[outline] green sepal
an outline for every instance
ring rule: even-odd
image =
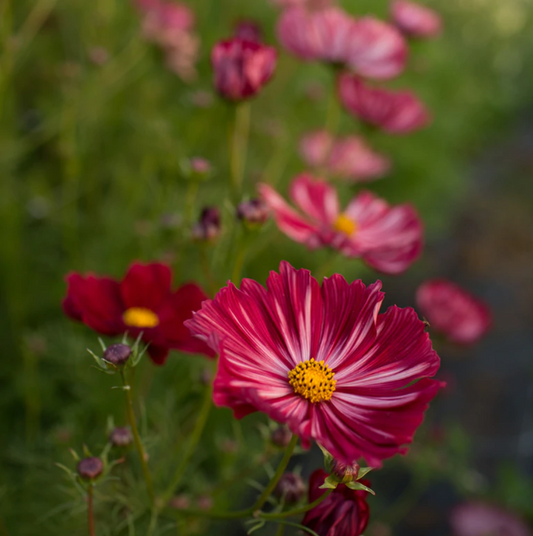
[[[319,486],[319,489],[336,489],[336,488],[340,483],[338,479],[333,475],[329,475],[321,486]]]
[[[373,470],[373,468],[371,467],[365,467],[359,469],[358,475],[356,480],[359,480],[366,476],[369,472]]]
[[[370,488],[357,481],[353,481],[345,484],[347,487],[353,490],[362,490],[372,494],[373,495],[375,495],[375,492]]]

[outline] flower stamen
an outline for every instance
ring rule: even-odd
[[[337,218],[333,226],[337,231],[342,233],[350,237],[357,231],[357,223],[351,219],[342,212]]]
[[[149,309],[141,307],[131,307],[124,312],[122,316],[124,323],[128,326],[139,328],[153,328],[159,325],[159,318],[156,313],[155,313]]]
[[[300,395],[314,403],[330,400],[335,389],[336,380],[333,380],[334,372],[323,361],[317,361],[313,358],[310,360],[301,362],[293,369],[288,373],[289,383],[293,388],[295,393]]]

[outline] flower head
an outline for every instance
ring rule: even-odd
[[[211,58],[214,74],[214,83],[217,90],[222,97],[232,101],[238,101],[252,97],[269,81],[273,74],[276,64],[276,51],[271,47],[239,38],[235,38],[219,42],[212,49]]]
[[[440,16],[433,10],[417,3],[406,0],[394,0],[391,5],[391,13],[394,24],[405,34],[408,36],[420,38],[430,38],[438,36],[442,29],[442,21]]]
[[[254,228],[259,227],[262,225],[268,220],[269,214],[268,208],[262,199],[254,198],[247,201],[243,201],[237,206],[236,213],[237,218],[249,227]]]
[[[260,25],[256,22],[252,20],[239,20],[235,27],[234,33],[234,37],[253,42],[260,43],[262,42],[262,30]]]
[[[468,344],[476,342],[488,331],[492,323],[492,316],[487,305],[467,291],[450,281],[443,279],[435,279],[423,283],[418,289],[416,298],[418,307],[434,329],[443,333],[453,342],[461,344]]]
[[[451,524],[454,536],[532,536],[533,533],[529,527],[517,516],[496,506],[485,503],[478,502],[462,503],[454,509],[451,515]]]
[[[288,472],[283,474],[276,487],[274,490],[274,494],[278,497],[283,499],[286,504],[294,504],[300,501],[303,497],[306,491],[306,487],[300,475],[293,472]]]
[[[149,344],[148,353],[156,364],[163,364],[170,349],[213,356],[213,352],[207,346],[191,336],[183,324],[207,297],[200,287],[194,283],[188,283],[173,291],[171,289],[171,271],[169,267],[159,263],[143,264],[136,262],[131,265],[121,282],[108,277],[99,277],[93,274],[83,275],[73,272],[66,277],[68,288],[63,304],[64,313],[71,318],[82,322],[95,331],[104,335],[113,336],[127,333],[133,338],[137,338],[142,332],[142,340]]]
[[[211,241],[217,238],[221,232],[221,222],[220,211],[217,207],[209,206],[210,207],[203,207],[199,220],[192,229],[192,235],[195,240],[202,241]]]
[[[265,288],[253,280],[244,279],[239,290],[231,283],[219,291],[213,300],[207,300],[186,324],[191,331],[220,354],[219,366],[214,382],[214,401],[216,405],[230,407],[238,419],[255,411],[262,411],[278,422],[284,423],[307,444],[313,439],[339,460],[350,464],[362,456],[373,467],[380,466],[382,460],[398,453],[404,453],[423,417],[425,409],[440,387],[440,383],[429,378],[439,369],[439,358],[433,350],[423,324],[412,309],[389,308],[385,313],[378,314],[384,295],[380,291],[380,281],[367,287],[359,280],[350,284],[338,273],[324,280],[321,287],[308,270],[297,270],[282,261],[279,273],[271,272]]]
[[[352,490],[341,483],[323,502],[306,513],[302,524],[311,529],[321,536],[360,536],[368,524],[369,516],[369,508],[366,500],[367,492],[360,490]],[[328,474],[320,468],[311,475],[309,489],[309,503],[316,500],[326,491],[320,488]]]
[[[303,216],[295,210],[274,190],[270,186],[263,184],[259,187],[261,194],[272,211],[279,229],[295,241],[306,244],[311,249],[328,246],[338,250],[348,257],[361,257],[367,264],[384,273],[396,274],[405,271],[416,259],[421,251],[423,234],[421,221],[416,212],[410,205],[389,206],[384,200],[367,191],[363,191],[353,198],[344,210],[340,209],[337,191],[325,181],[303,174],[294,179],[290,186],[290,197],[303,213]]]
[[[342,103],[348,111],[361,120],[378,127],[391,134],[405,134],[419,129],[427,125],[430,120],[429,112],[421,101],[411,91],[394,91],[383,88],[367,86],[359,77],[345,74],[339,78],[339,92]]]
[[[84,480],[92,481],[99,477],[102,473],[104,468],[103,463],[101,459],[97,457],[87,457],[82,459],[78,462],[77,469],[78,475]]]

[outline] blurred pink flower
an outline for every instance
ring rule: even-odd
[[[229,100],[237,101],[254,96],[272,77],[276,64],[276,51],[272,47],[236,38],[218,42],[212,49],[211,57],[214,73],[214,84],[220,95]]]
[[[420,38],[430,38],[435,37],[440,34],[442,27],[442,22],[441,18],[436,12],[429,8],[419,4],[405,0],[394,0],[391,5],[391,14],[394,23],[405,35]]]
[[[389,24],[370,17],[365,17],[357,20],[341,9],[334,7],[311,11],[301,7],[294,7],[283,12],[278,21],[277,28],[278,38],[285,48],[303,60],[319,60],[335,64],[345,64],[363,76],[382,79],[391,78],[398,75],[404,69],[407,53],[407,48],[403,37],[394,27]]]
[[[416,297],[418,306],[433,328],[445,334],[452,342],[466,344],[473,343],[479,340],[490,329],[492,318],[488,305],[452,282],[444,279],[435,279],[423,283],[418,289]]]
[[[424,104],[410,91],[397,91],[366,85],[358,76],[343,74],[339,79],[339,92],[341,101],[348,111],[363,121],[379,127],[389,133],[394,134],[405,134],[422,128],[430,122],[430,115]]]
[[[479,502],[471,502],[459,505],[452,512],[450,520],[454,536],[532,536],[532,531],[519,517],[496,506]]]
[[[261,26],[256,22],[252,20],[239,20],[235,27],[234,33],[234,37],[253,42],[260,43],[262,42],[262,33]]]
[[[294,210],[276,191],[266,184],[260,184],[260,193],[272,212],[279,229],[295,241],[305,244],[312,249],[329,246],[338,250],[348,257],[361,258],[370,266],[383,273],[396,274],[403,272],[416,260],[422,250],[422,223],[414,208],[407,204],[391,207],[382,199],[367,191],[362,192],[352,199],[343,212],[340,208],[337,191],[324,180],[316,179],[306,174],[302,174],[293,180],[290,186],[290,197],[303,213],[303,215]]]
[[[302,137],[299,148],[302,157],[307,166],[317,169],[323,168],[330,174],[345,179],[349,179],[355,182],[359,182],[373,180],[381,177],[389,171],[391,166],[390,159],[372,150],[362,137],[356,136],[350,136],[336,140],[325,130],[311,132]]]
[[[277,6],[282,8],[286,8],[298,6],[301,7],[306,7],[312,9],[320,9],[331,5],[336,2],[333,0],[271,0],[271,3]]]
[[[258,410],[288,427],[308,446],[311,440],[317,441],[338,460],[348,464],[362,457],[373,467],[380,467],[383,460],[406,450],[423,418],[425,410],[442,385],[432,378],[441,364],[422,323],[411,308],[390,307],[385,313],[379,313],[384,296],[379,281],[366,287],[360,279],[349,283],[338,273],[324,279],[322,285],[305,269],[298,270],[282,260],[278,273],[271,271],[264,287],[252,279],[243,279],[239,290],[231,283],[219,291],[213,299],[204,301],[201,308],[186,325],[190,331],[220,355],[212,398],[217,406],[230,407],[238,419]],[[327,513],[322,509],[315,512],[323,520]],[[330,495],[332,506],[339,506],[337,500]]]

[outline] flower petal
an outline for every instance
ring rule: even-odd
[[[307,174],[302,174],[297,177],[291,182],[289,194],[294,203],[307,215],[313,220],[322,224],[329,226],[333,224],[339,215],[339,204],[336,190],[323,180],[315,179],[311,176]]]
[[[136,261],[130,267],[126,275],[120,285],[121,294],[126,308],[135,307],[140,307],[150,309],[156,313],[170,293],[171,289],[171,271],[168,266],[160,263],[142,264]]]

